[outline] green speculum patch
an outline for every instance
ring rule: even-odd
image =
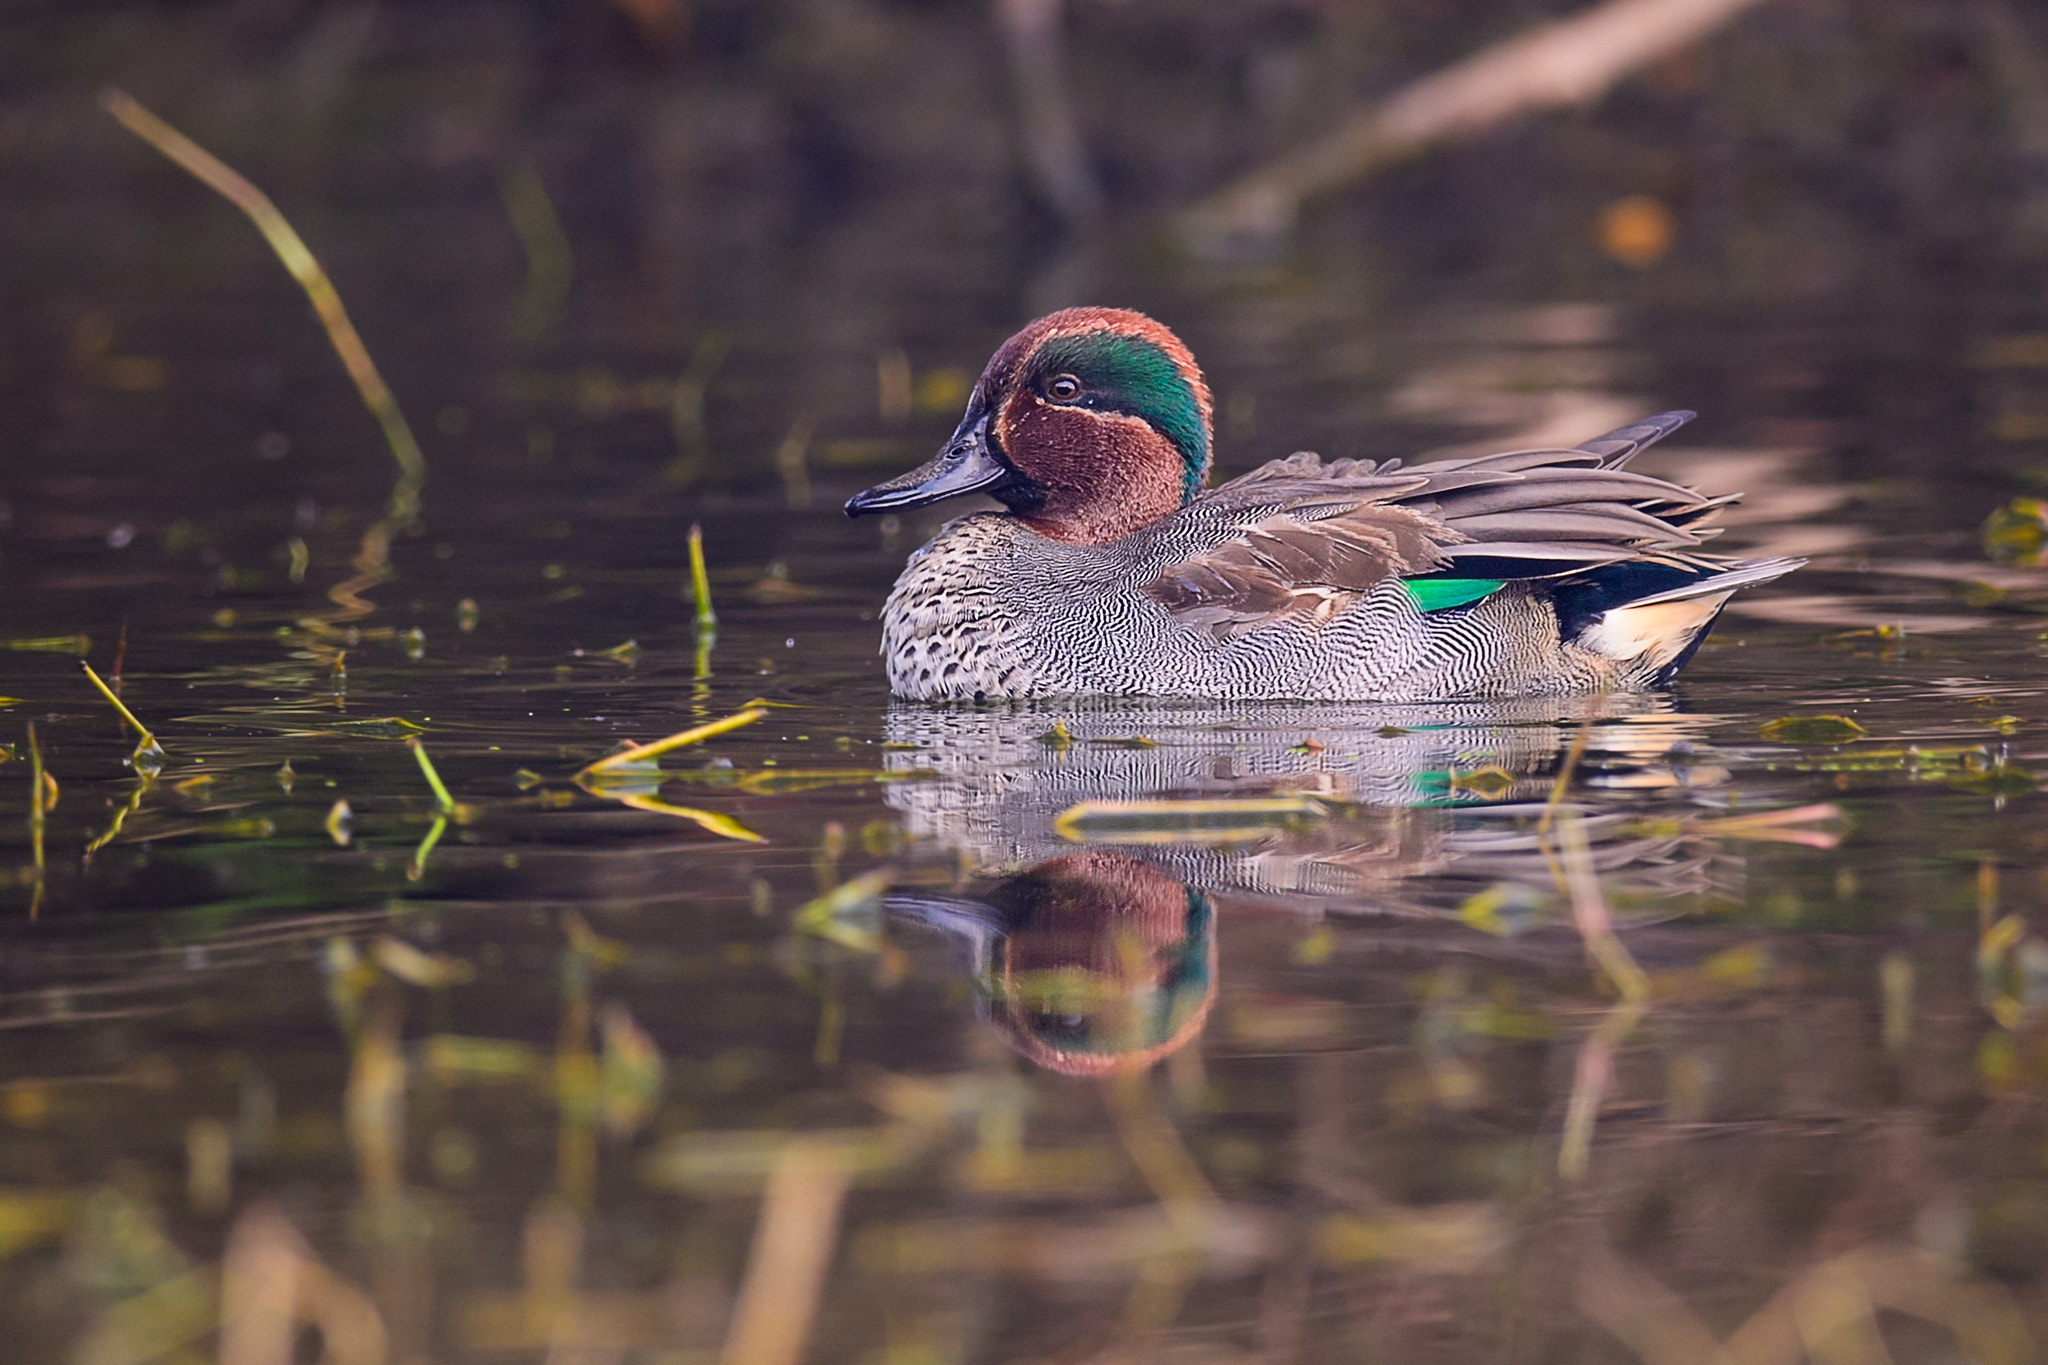
[[[1419,611],[1430,612],[1468,605],[1483,599],[1501,588],[1506,580],[1449,578],[1404,579],[1403,586]]]
[[[1054,338],[1040,350],[1035,368],[1046,374],[1074,372],[1106,408],[1142,418],[1170,440],[1184,461],[1183,499],[1191,498],[1200,490],[1209,462],[1208,437],[1194,392],[1166,350],[1145,339],[1105,333]]]

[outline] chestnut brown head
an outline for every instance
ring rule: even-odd
[[[986,491],[1047,537],[1094,544],[1111,542],[1183,506],[1202,487],[1211,459],[1212,408],[1209,390],[1188,350],[1171,331],[1143,314],[1119,309],[1073,308],[1039,318],[1005,343],[988,362],[953,438],[935,459],[916,471],[861,493],[846,504],[849,515],[926,505],[963,492]]]

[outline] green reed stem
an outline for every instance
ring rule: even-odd
[[[455,811],[456,803],[440,778],[418,736],[407,736],[405,742],[414,755],[427,781],[435,795],[441,812],[444,816]]]
[[[688,544],[692,591],[695,607],[695,626],[701,633],[716,630],[717,619],[712,603],[702,539],[701,525],[693,523],[689,530]]]

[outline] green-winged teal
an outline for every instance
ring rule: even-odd
[[[1622,469],[1627,459],[1694,416],[1666,412],[1570,449],[1538,449],[1409,465],[1296,454],[1204,491],[1211,455],[1211,395],[1189,351],[1168,328],[1135,311],[1076,307],[1039,318],[1000,347],[979,379],[955,435],[931,463],[851,498],[849,515],[915,508],[961,493],[986,492],[1009,509],[955,519],[912,556],[885,605],[882,650],[894,693],[918,701],[1146,693],[1223,699],[1428,700],[1639,690],[1664,686],[1690,657],[1733,591],[1782,576],[1803,560],[1734,560],[1702,553],[1710,517],[1729,500]]]

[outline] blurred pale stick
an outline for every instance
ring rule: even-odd
[[[798,1137],[786,1143],[764,1190],[760,1217],[720,1365],[797,1365],[802,1357],[826,1274],[838,1242],[841,1210],[851,1173],[837,1146],[826,1140]]]
[[[1327,136],[1244,176],[1196,205],[1183,219],[1184,234],[1197,246],[1227,246],[1231,241],[1273,238],[1290,230],[1303,203],[1440,143],[1474,135],[1525,112],[1591,102],[1624,76],[1707,35],[1760,0],[1608,0],[1577,15],[1522,33],[1405,87],[1380,104],[1355,113]]]
[[[1725,1339],[1719,1339],[1681,1298],[1637,1267],[1621,1262],[1603,1248],[1591,1254],[1580,1273],[1575,1300],[1582,1311],[1652,1365],[1797,1365],[1803,1361],[1889,1361],[1874,1313],[1881,1309],[1935,1323],[1952,1333],[1963,1357],[1989,1365],[2014,1365],[2039,1358],[2034,1340],[2009,1291],[1997,1284],[1969,1282],[1956,1261],[1918,1248],[1875,1240],[1810,1268],[1790,1280]]]
[[[324,1360],[336,1365],[383,1365],[388,1358],[384,1324],[368,1295],[323,1266],[277,1206],[266,1203],[251,1208],[238,1219],[230,1235],[224,1263],[221,1309],[221,1365],[290,1365],[295,1359],[299,1324],[310,1323],[319,1330]]]
[[[120,123],[236,206],[252,220],[295,281],[301,286],[364,402],[381,427],[402,475],[393,493],[390,517],[399,524],[409,524],[417,513],[419,488],[426,475],[425,459],[395,399],[371,359],[323,268],[270,199],[250,182],[116,87],[103,88],[101,104]]]
[[[1022,139],[1031,168],[1047,198],[1062,218],[1073,223],[1091,219],[1100,211],[1102,197],[1087,160],[1066,93],[1063,71],[1062,0],[995,0],[995,14],[1009,53],[1019,107]]]
[[[1623,997],[1582,1045],[1577,1059],[1559,1156],[1559,1174],[1574,1182],[1586,1174],[1597,1116],[1612,1078],[1615,1053],[1646,1012],[1650,981],[1617,936],[1598,881],[1581,815],[1569,810],[1559,818],[1557,829],[1561,859],[1576,926],[1588,951]]]
[[[1576,811],[1569,811],[1558,822],[1559,847],[1575,925],[1591,955],[1608,976],[1624,1000],[1642,1000],[1649,994],[1649,979],[1624,946],[1614,930],[1611,915],[1602,894],[1582,819]]]

